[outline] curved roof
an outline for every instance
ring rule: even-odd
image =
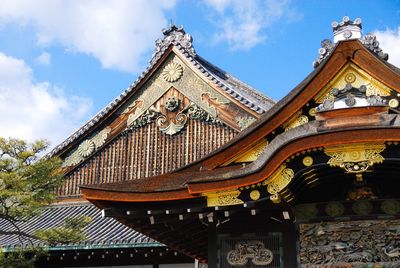
[[[260,181],[277,168],[278,151],[293,140],[319,135],[321,137],[331,132],[338,137],[344,140],[350,138],[357,139],[343,133],[351,129],[355,132],[360,132],[360,140],[362,137],[360,128],[364,129],[372,135],[374,139],[380,140],[388,138],[390,133],[395,139],[400,138],[398,115],[390,115],[381,118],[373,125],[364,125],[365,121],[348,127],[344,126],[338,129],[331,129],[322,127],[323,122],[314,121],[305,125],[291,130],[275,137],[258,160],[244,167],[239,166],[219,167],[233,157],[249,149],[280,126],[311,100],[344,66],[350,62],[356,65],[395,91],[400,92],[400,73],[370,51],[357,40],[348,40],[340,42],[326,60],[319,66],[301,83],[283,99],[275,105],[255,123],[245,130],[238,134],[235,138],[206,157],[173,173],[134,182],[126,182],[119,184],[106,184],[81,187],[87,199],[120,200],[153,201],[189,198],[193,198],[203,192],[227,189],[246,185]],[[386,129],[393,129],[392,133],[388,131],[388,137],[384,137],[379,134],[379,128]],[[262,175],[252,176],[261,168],[265,171]],[[273,168],[265,169],[266,164],[275,163]],[[320,139],[328,144],[335,139]],[[112,192],[119,196],[112,196]],[[247,176],[250,180],[244,180]],[[172,195],[171,191],[175,191]]]

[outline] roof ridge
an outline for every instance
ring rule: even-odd
[[[252,95],[253,94],[256,96],[249,96],[251,97],[255,97],[259,100],[271,103],[271,104],[275,104],[276,102],[275,100],[268,96],[264,94],[259,90],[237,78],[237,77],[229,73],[200,56],[198,54],[196,57],[211,67],[215,69],[222,74],[228,77],[238,83],[242,85],[243,87],[239,88],[246,91],[250,90]]]

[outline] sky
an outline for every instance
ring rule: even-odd
[[[363,22],[363,32],[376,34],[381,47],[389,56],[389,62],[400,67],[400,0],[350,0],[346,1],[310,0],[105,0],[0,0],[0,136],[21,138],[30,141],[41,138],[49,140],[54,147],[61,142],[113,100],[134,81],[147,66],[153,52],[155,39],[162,37],[162,31],[172,20],[175,25],[183,25],[186,32],[192,35],[194,48],[199,55],[278,101],[297,85],[313,70],[312,63],[316,58],[322,39],[333,38],[331,22],[341,21],[343,16],[348,16],[352,19],[361,18]]]

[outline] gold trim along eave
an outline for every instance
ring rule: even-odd
[[[224,206],[235,205],[243,204],[244,202],[240,199],[237,197],[240,195],[240,191],[236,189],[232,190],[228,190],[213,192],[208,193],[204,193],[203,196],[206,196],[207,200],[207,206],[210,207]]]

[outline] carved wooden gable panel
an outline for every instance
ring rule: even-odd
[[[147,82],[137,91],[135,95],[120,108],[110,121],[70,151],[65,157],[63,166],[67,171],[66,182],[59,190],[59,196],[75,196],[80,195],[78,185],[121,181],[146,177],[163,174],[188,164],[206,155],[233,138],[235,134],[256,120],[256,117],[235,103],[231,99],[211,86],[175,54],[171,54]]]

